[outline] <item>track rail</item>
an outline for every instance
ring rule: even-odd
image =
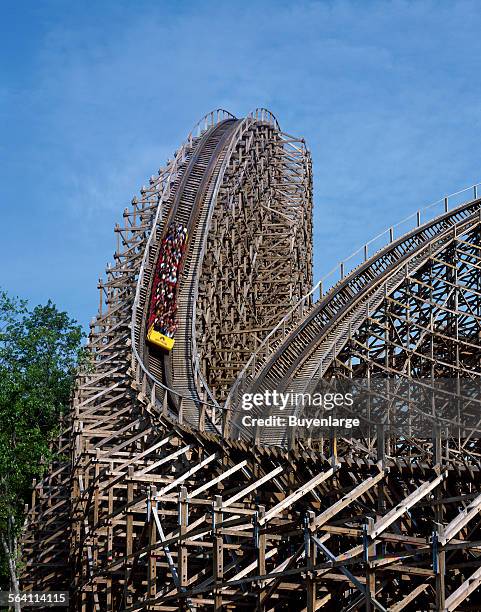
[[[193,309],[193,299],[192,286],[199,273],[201,234],[198,227],[199,223],[203,226],[206,213],[205,206],[209,206],[208,196],[209,186],[216,176],[227,143],[238,123],[234,120],[227,120],[210,129],[203,138],[190,162],[176,196],[175,208],[171,219],[188,227],[189,245],[183,265],[178,296],[178,312],[179,328],[176,334],[176,344],[171,354],[162,354],[163,378],[168,389],[168,401],[178,415],[182,412],[182,418],[191,424],[197,425],[202,402],[197,385],[193,384],[192,363],[192,344],[190,323]],[[158,356],[149,348],[149,363],[152,371],[156,371]],[[157,396],[160,402],[164,401],[163,392]],[[175,388],[177,393],[170,392]],[[179,394],[185,399],[180,399]]]
[[[171,175],[160,203],[158,213],[154,221],[141,270],[133,310],[132,323],[133,369],[137,383],[150,393],[151,403],[156,406],[156,410],[170,413],[172,417],[196,427],[202,422],[211,431],[221,433],[222,408],[214,398],[201,372],[196,344],[195,321],[200,269],[205,253],[209,225],[227,165],[239,142],[254,124],[268,125],[278,131],[279,125],[274,116],[265,109],[257,109],[242,120],[237,120],[231,115],[218,114],[214,119],[212,114],[207,122],[198,122],[206,127],[204,132],[197,130],[197,136],[189,138],[176,155],[175,170]],[[178,290],[178,314],[179,328],[176,334],[176,344],[170,356],[163,354],[145,345],[146,315],[152,284],[153,271],[159,255],[159,249],[166,229],[173,221],[188,226],[189,239]]]

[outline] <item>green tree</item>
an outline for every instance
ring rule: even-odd
[[[23,512],[24,503],[29,501],[32,478],[42,478],[44,468],[51,459],[50,442],[58,432],[59,416],[67,411],[77,370],[86,355],[82,346],[83,333],[80,326],[64,312],[59,311],[51,301],[46,304],[29,310],[25,301],[12,298],[0,290],[0,564],[0,582],[12,590],[18,590],[17,567],[17,537],[24,519]]]

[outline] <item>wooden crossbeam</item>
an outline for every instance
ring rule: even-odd
[[[344,575],[363,595],[367,597],[367,594],[365,585],[345,567],[342,565],[338,565],[336,566]],[[336,557],[317,537],[312,535],[311,537],[317,546],[331,562],[336,562]],[[388,612],[386,608],[379,602],[375,598],[371,596],[370,600],[376,609],[380,612]]]
[[[117,472],[122,470],[130,465],[134,464],[144,458],[151,453],[160,448],[166,444],[172,439],[169,435],[161,440],[144,451],[138,454],[124,462],[116,468]],[[145,432],[140,433],[135,438],[145,435]]]
[[[211,455],[205,459],[197,465],[192,468],[184,473],[173,481],[164,487],[159,490],[156,497],[157,499],[162,497],[166,493],[176,487],[198,471],[206,466],[211,462],[217,458],[217,453]]]
[[[216,484],[220,482],[242,468],[247,464],[247,460],[242,461],[242,462],[201,486],[196,489],[188,494],[188,498],[191,499],[195,497],[201,493],[201,492],[205,491]]]
[[[134,475],[137,476],[143,475],[160,466],[173,460],[192,449],[192,445],[188,445],[155,462],[136,472]]]
[[[429,583],[424,583],[417,586],[414,590],[409,593],[399,602],[395,604],[389,608],[389,612],[400,612],[408,605],[417,598],[417,596],[423,592],[429,587]]]
[[[477,516],[481,510],[481,494],[480,494],[462,511],[443,529],[441,531],[439,538],[439,542],[443,545],[453,539],[455,535],[468,524],[471,520]]]
[[[314,477],[304,485],[288,496],[267,512],[264,517],[259,518],[259,524],[262,525],[264,524],[279,514],[279,513],[312,490],[317,486],[332,476],[341,464],[337,464],[325,472],[319,474]]]
[[[440,484],[446,476],[446,472],[444,472],[431,481],[425,482],[409,495],[399,504],[384,516],[374,523],[374,525],[367,531],[371,538],[375,538],[384,531],[395,521]]]
[[[447,598],[445,604],[445,612],[452,612],[458,608],[460,604],[480,586],[481,582],[481,567],[479,567],[462,585]]]
[[[326,510],[315,518],[312,524],[312,529],[318,528],[327,522],[343,509],[349,505],[382,479],[386,473],[382,469],[379,474],[372,476],[349,492],[343,498],[336,502]]]
[[[261,478],[251,484],[224,502],[223,503],[223,508],[227,507],[239,500],[246,497],[249,493],[258,488],[263,484],[277,475],[283,472],[283,466],[279,466]]]
[[[226,582],[228,583],[240,579],[246,576],[254,569],[258,566],[258,561],[256,560],[241,570]],[[278,550],[277,548],[273,548],[266,552],[265,556],[265,560],[269,559],[277,554]]]

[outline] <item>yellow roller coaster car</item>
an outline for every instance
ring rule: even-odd
[[[174,345],[175,340],[155,330],[153,324],[149,329],[147,335],[147,340],[152,344],[158,346],[163,349],[167,351],[171,351]]]

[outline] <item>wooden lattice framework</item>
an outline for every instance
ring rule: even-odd
[[[360,266],[313,304],[313,293],[302,299],[311,283],[311,173],[309,157],[302,141],[282,134],[273,116],[261,110],[240,121],[220,111],[207,116],[170,161],[124,212],[124,225],[116,227],[118,240],[114,264],[100,283],[100,310],[90,329],[91,369],[79,377],[72,409],[57,445],[63,452],[45,480],[35,485],[24,536],[24,587],[39,590],[70,589],[73,610],[331,610],[477,610],[476,590],[481,581],[480,458],[477,440],[451,442],[435,431],[429,440],[394,439],[381,430],[366,440],[330,439],[315,443],[274,432],[274,439],[253,439],[232,428],[230,414],[236,407],[238,388],[264,389],[280,378],[301,388],[327,377],[390,373],[403,377],[441,367],[444,376],[455,370],[471,377],[479,374],[479,199],[473,201],[394,242]],[[194,190],[199,195],[196,231],[180,295],[186,320],[181,323],[178,353],[164,361],[145,348],[143,327],[150,279],[165,221],[189,168],[196,172],[202,162],[209,177]],[[198,155],[204,150],[215,153],[212,163]],[[296,307],[277,325],[294,301]]]

